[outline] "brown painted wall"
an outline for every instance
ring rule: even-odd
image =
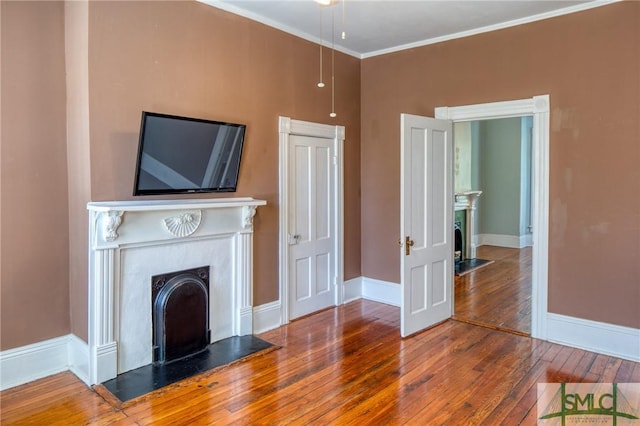
[[[68,268],[69,257],[66,159],[64,37],[64,4],[60,2],[3,2],[1,6],[2,68],[1,76],[2,128],[1,183],[2,273],[0,282],[1,302],[1,333],[0,349],[4,350],[67,334],[69,333],[69,301]]]
[[[94,201],[131,199],[141,111],[145,110],[243,123],[247,123],[247,132],[236,196],[249,196],[267,200],[267,206],[259,208],[255,220],[254,253],[254,305],[278,300],[278,116],[346,126],[345,159],[346,202],[345,211],[345,274],[347,279],[360,276],[360,214],[358,193],[360,170],[360,60],[336,53],[336,119],[330,119],[330,90],[316,88],[318,73],[318,46],[274,29],[199,3],[169,2],[92,2],[89,9],[89,94],[91,157],[91,194]],[[330,75],[330,62],[325,60],[325,75]]]
[[[640,2],[624,2],[548,20],[363,60],[362,67],[362,270],[364,276],[399,283],[399,154],[400,112],[433,116],[436,106],[454,106],[526,98],[540,94],[550,94],[551,105],[550,166],[549,312],[640,328],[640,197],[640,65]]]

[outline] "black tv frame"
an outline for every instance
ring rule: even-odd
[[[133,192],[133,196],[158,195],[183,194],[214,193],[223,193],[236,192],[238,183],[239,173],[242,162],[242,154],[246,137],[246,125],[242,124],[198,118],[166,114],[146,111],[142,111],[137,153]],[[235,175],[235,186],[231,187],[205,188],[173,188],[151,189],[138,189],[141,169],[142,157],[144,150],[146,121],[148,117],[154,117],[196,122],[224,126],[239,128],[243,129],[238,156],[238,166]]]

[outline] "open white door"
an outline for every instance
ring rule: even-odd
[[[453,146],[451,121],[441,120],[401,113],[401,285],[402,289],[401,312],[401,335],[405,337],[443,321],[451,316],[453,307],[452,292],[453,268],[453,203],[452,160]]]

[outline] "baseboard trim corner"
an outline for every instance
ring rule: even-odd
[[[85,383],[89,385],[89,348],[88,343],[71,333],[68,337],[68,369],[72,372],[81,380]]]
[[[401,284],[364,277],[362,277],[362,298],[398,307],[401,307]]]
[[[362,298],[363,277],[358,277],[345,281],[343,287],[343,303],[348,303]]]
[[[519,236],[496,234],[479,234],[474,236],[475,246],[478,247],[484,245],[488,245],[502,247],[523,249],[522,248],[533,245],[532,240],[532,236],[531,234]]]
[[[253,308],[253,333],[257,334],[271,330],[279,327],[282,325],[281,320],[282,315],[281,308],[281,303],[279,299]]]
[[[61,372],[69,370],[69,349],[70,335],[66,335],[0,352],[0,389],[1,391]]]

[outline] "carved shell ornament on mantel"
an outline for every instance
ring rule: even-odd
[[[164,219],[163,223],[166,230],[176,237],[185,237],[194,233],[198,228],[201,222],[202,215],[200,210],[191,211],[185,212],[176,216],[169,217]]]

